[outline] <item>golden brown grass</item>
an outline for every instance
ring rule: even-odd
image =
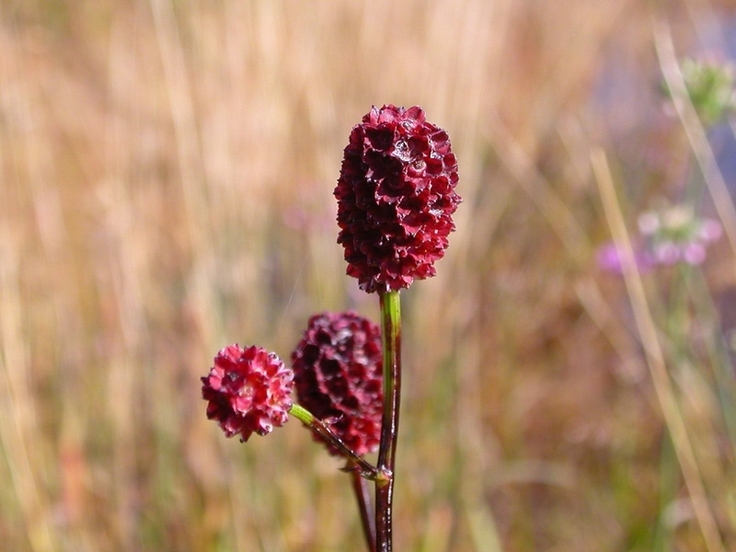
[[[728,17],[727,8],[705,2],[646,3],[632,0],[530,2],[519,0],[262,2],[258,1],[0,1],[0,482],[0,548],[6,550],[360,551],[360,532],[347,478],[295,421],[266,439],[228,442],[205,416],[198,383],[219,347],[232,342],[263,345],[287,359],[310,313],[354,307],[376,319],[378,304],[346,276],[336,233],[332,192],[348,131],[373,104],[421,105],[452,137],[461,170],[459,225],[436,277],[404,293],[406,369],[396,495],[396,549],[424,551],[570,551],[727,550],[736,547],[736,461],[728,412],[736,392],[732,377],[717,376],[705,327],[693,338],[695,365],[674,364],[660,324],[657,280],[647,280],[630,296],[624,281],[596,270],[594,249],[618,230],[607,222],[622,214],[627,223],[656,196],[678,197],[693,149],[707,166],[710,154],[692,119],[666,119],[656,88],[662,73],[677,78],[660,55],[670,32],[678,56],[698,49],[707,22],[710,43],[720,44],[715,23]],[[719,308],[733,309],[734,251],[724,242],[706,266],[710,293]],[[718,213],[728,231],[735,223],[720,200]],[[708,189],[718,197],[718,175],[709,174]],[[662,391],[658,377],[675,383]]]

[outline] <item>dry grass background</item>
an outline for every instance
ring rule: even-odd
[[[199,381],[221,345],[258,343],[287,358],[312,312],[352,307],[376,319],[377,299],[363,296],[347,276],[336,239],[334,188],[348,132],[372,104],[421,105],[452,137],[461,170],[459,224],[435,280],[418,283],[404,295],[406,381],[398,461],[396,549],[422,551],[573,551],[718,550],[705,540],[676,463],[667,462],[669,442],[623,282],[596,269],[594,249],[610,235],[590,161],[593,148],[605,150],[629,220],[657,194],[675,198],[688,171],[689,146],[679,122],[664,115],[657,87],[661,74],[655,48],[655,22],[667,23],[679,55],[725,46],[719,28],[734,12],[707,1],[571,0],[352,1],[4,0],[0,6],[0,546],[8,551],[184,550],[345,551],[363,548],[347,479],[297,423],[243,446],[225,438],[205,416]],[[736,547],[736,473],[732,447],[709,392],[683,387],[690,406],[683,409],[708,501],[700,504],[718,527],[725,549]],[[732,250],[724,244],[706,265],[714,297],[725,296],[735,283]]]

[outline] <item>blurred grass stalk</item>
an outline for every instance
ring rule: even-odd
[[[28,352],[21,330],[23,326],[23,310],[20,302],[18,260],[13,244],[14,237],[0,226],[0,319],[0,439],[9,470],[9,485],[4,486],[4,492],[12,491],[14,500],[20,510],[29,542],[34,552],[50,552],[57,549],[51,536],[49,504],[43,491],[45,467],[42,462],[45,450],[43,444],[34,443],[34,437],[39,434],[34,399],[31,394],[28,365]]]

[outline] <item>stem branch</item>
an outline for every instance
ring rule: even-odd
[[[379,484],[385,484],[387,477],[383,472],[365,460],[363,457],[359,456],[332,431],[327,424],[317,418],[307,410],[294,402],[290,408],[289,413],[298,419],[306,426],[323,439],[339,451],[344,457],[355,465],[361,477],[375,481]]]

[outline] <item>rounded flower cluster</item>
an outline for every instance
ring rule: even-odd
[[[286,367],[276,354],[268,352],[260,347],[252,346],[244,349],[236,344],[223,348],[217,355],[208,376],[202,377],[202,398],[208,401],[207,410],[207,417],[216,421],[228,438],[239,434],[241,442],[246,442],[254,432],[262,436],[271,432],[273,428],[282,426],[288,419],[288,412],[292,405],[291,394],[294,384],[292,370]]]
[[[435,276],[434,262],[443,257],[448,244],[447,237],[454,229],[452,217],[461,199],[454,191],[458,180],[457,165],[447,133],[435,125],[426,121],[424,111],[417,106],[406,109],[387,104],[380,109],[373,107],[352,130],[344,154],[339,180],[334,192],[338,202],[337,222],[340,228],[338,243],[343,245],[348,274],[358,279],[360,288],[367,292],[384,292],[408,287],[415,280]]]
[[[380,443],[381,422],[383,398],[382,387],[382,355],[380,331],[377,325],[353,312],[341,313],[324,313],[311,317],[302,339],[292,354],[293,367],[298,399],[300,404],[321,420],[329,422],[333,432],[357,454],[362,455],[375,451]],[[337,451],[328,446],[331,454],[338,455]]]
[[[722,236],[723,229],[720,223],[714,219],[697,217],[691,207],[684,205],[677,205],[654,211],[646,211],[638,217],[639,236],[634,237],[633,244],[634,261],[636,270],[642,272],[648,271],[658,266],[668,266],[682,263],[694,266],[701,265],[706,259],[708,247]],[[623,254],[615,244],[609,242],[601,247],[598,252],[598,264],[604,270],[620,274],[624,274]]]
[[[671,265],[682,262],[692,265],[699,265],[703,263],[706,257],[706,249],[708,245],[720,238],[722,231],[722,226],[717,220],[706,218],[698,218],[690,207],[681,205],[670,207],[661,211],[648,211],[640,215],[638,220],[639,230],[647,241],[653,264]]]
[[[684,59],[681,68],[684,82],[689,96],[695,110],[705,125],[710,126],[720,122],[736,110],[736,94],[735,90],[736,78],[736,70],[732,64],[712,54],[701,59]]]

